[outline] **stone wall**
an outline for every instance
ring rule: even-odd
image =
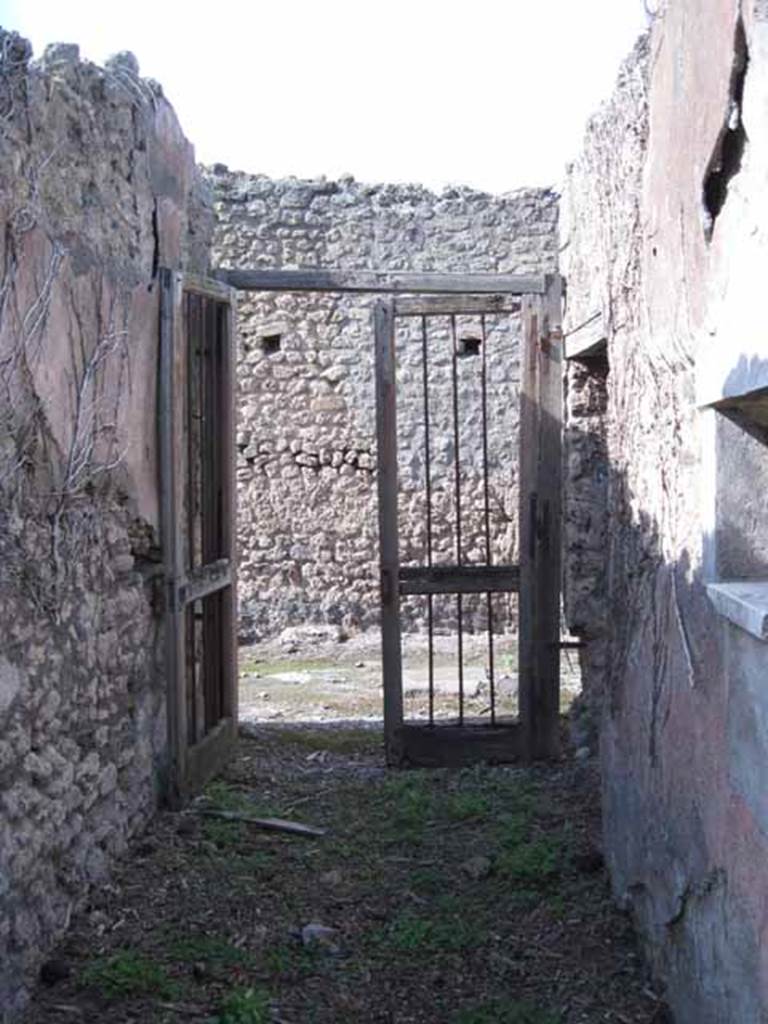
[[[375,417],[371,296],[264,294],[241,295],[239,306],[239,531],[242,634],[248,638],[265,637],[301,621],[334,623],[351,628],[375,625],[378,613],[378,531],[375,488]],[[229,267],[320,267],[340,269],[541,272],[557,268],[557,196],[545,190],[527,190],[496,197],[462,188],[434,194],[417,185],[363,185],[352,180],[280,181],[228,171],[218,165],[210,174],[218,220],[213,263]],[[514,560],[516,550],[518,318],[490,317],[487,326],[492,530],[496,560]],[[405,562],[424,558],[425,472],[420,326],[402,328],[398,341],[401,532]],[[447,319],[440,320],[429,333],[431,446],[435,561],[455,560],[451,338]],[[466,519],[461,552],[468,561],[484,561],[480,381],[481,358],[468,354],[459,359],[460,450],[463,470],[462,515]],[[420,628],[425,616],[424,601],[404,602],[405,627]],[[458,321],[458,343],[481,337],[479,321],[469,318]],[[514,610],[510,602],[498,605],[498,626],[511,623]],[[452,625],[452,605],[440,619],[443,627]]]
[[[604,691],[601,737],[605,850],[615,894],[634,914],[679,1024],[768,1021],[768,966],[764,908],[768,899],[765,793],[768,789],[768,707],[764,685],[768,670],[768,648],[745,613],[737,626],[717,595],[718,572],[760,577],[764,563],[765,502],[757,497],[766,465],[759,430],[734,435],[740,395],[766,388],[768,364],[760,284],[768,246],[766,168],[768,89],[768,10],[764,3],[729,0],[672,0],[623,70],[615,96],[589,125],[583,150],[571,171],[564,195],[564,270],[569,282],[568,331],[598,311],[603,320],[610,371],[607,380],[608,539],[603,573],[605,602],[586,603],[585,627],[599,635],[604,658],[585,662],[586,687]],[[568,431],[579,434],[579,422],[572,417]],[[727,596],[733,585],[719,580]]]
[[[0,31],[0,620],[4,629],[0,643],[0,1019],[10,1021],[24,1001],[25,987],[91,885],[105,881],[110,861],[145,822],[155,806],[166,746],[158,567],[158,507],[154,428],[158,325],[157,267],[206,267],[209,219],[190,148],[158,86],[140,78],[132,55],[119,55],[104,69],[79,61],[76,46],[50,46],[40,62],[31,63],[29,45],[17,36]]]

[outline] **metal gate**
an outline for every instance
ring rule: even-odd
[[[170,759],[167,793],[170,804],[180,805],[224,763],[233,747],[237,726],[236,564],[235,560],[234,305],[232,289],[216,281],[196,279],[160,269],[161,304],[159,408],[162,543],[164,559],[168,738]]]
[[[501,761],[555,756],[559,747],[560,525],[562,384],[561,281],[555,274],[528,285],[530,293],[512,283],[508,295],[451,295],[377,300],[374,310],[376,373],[379,507],[385,739],[388,763],[426,765],[465,764],[480,760]],[[521,320],[519,411],[519,506],[518,561],[513,564],[493,564],[489,493],[489,409],[487,380],[488,316],[519,316]],[[422,565],[401,565],[401,545],[398,526],[398,393],[396,330],[399,318],[418,318],[423,408],[425,538]],[[455,544],[452,560],[435,564],[433,547],[432,446],[436,442],[430,420],[429,326],[437,317],[448,323],[452,376],[452,426]],[[462,480],[462,417],[458,381],[460,351],[456,318],[467,315],[479,317],[480,331],[473,350],[480,358],[484,557],[469,564],[462,551]],[[425,595],[427,604],[429,713],[426,722],[404,719],[400,598],[410,595]],[[518,593],[518,687],[519,715],[515,721],[497,715],[492,594]],[[458,659],[457,715],[446,722],[435,717],[434,642],[434,602],[436,595],[455,595]],[[484,595],[486,611],[488,698],[487,718],[470,715],[466,711],[463,657],[465,595]]]

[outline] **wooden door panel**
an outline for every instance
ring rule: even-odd
[[[160,430],[162,531],[166,582],[166,661],[168,682],[169,802],[183,804],[227,759],[236,737],[237,720],[235,507],[234,374],[234,304],[231,291],[220,283],[191,278],[161,270]]]

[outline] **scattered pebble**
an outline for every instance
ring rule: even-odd
[[[481,855],[477,855],[470,858],[461,864],[461,869],[468,877],[474,881],[478,881],[484,879],[491,873],[492,863],[488,857]]]
[[[209,968],[207,964],[201,961],[192,964],[191,972],[195,980],[203,982],[210,980],[212,976]]]
[[[339,948],[336,941],[337,933],[336,929],[316,922],[312,922],[304,926],[301,930],[301,938],[302,944],[306,947],[318,947],[325,950],[330,953],[339,953]]]

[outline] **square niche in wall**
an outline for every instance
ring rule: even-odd
[[[717,404],[716,443],[716,504],[715,513],[716,543],[716,573],[720,580],[768,580],[768,389],[725,400]]]

